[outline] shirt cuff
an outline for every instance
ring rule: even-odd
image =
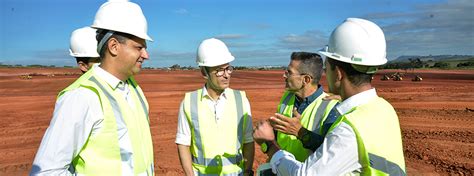
[[[189,136],[182,134],[178,133],[177,132],[176,137],[175,143],[178,144],[188,146],[190,146],[191,142],[191,140],[190,136]]]
[[[271,159],[270,163],[272,168],[272,172],[275,174],[277,174],[278,165],[279,165],[281,161],[280,160],[284,158],[290,158],[294,159],[294,156],[290,153],[283,150],[280,150],[274,154]]]

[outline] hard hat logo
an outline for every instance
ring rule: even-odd
[[[199,66],[203,66],[210,67],[218,66],[224,64],[229,63],[235,59],[230,52],[224,42],[214,38],[210,38],[203,41],[201,43],[198,48],[196,61]]]
[[[353,56],[351,59],[352,61],[357,62],[361,62],[364,60],[362,58]]]
[[[97,12],[93,23],[91,27],[99,29],[103,29],[108,30],[130,34],[135,36],[149,41],[154,41],[147,35],[147,21],[141,9],[137,4],[123,0],[121,1],[115,0],[117,1],[110,1],[105,3],[99,8]]]
[[[386,55],[386,44],[385,37],[381,28],[372,22],[364,19],[354,18],[348,18],[332,32],[329,41],[327,48],[319,52],[320,54],[339,61],[356,65],[369,67],[382,65],[387,62]],[[373,69],[369,69],[369,72],[373,72]]]
[[[83,27],[72,32],[70,40],[70,55],[74,57],[99,57],[99,55],[96,50],[97,45],[96,34],[96,29],[94,29],[90,27]]]

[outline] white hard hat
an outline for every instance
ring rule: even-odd
[[[203,41],[201,43],[198,48],[196,61],[199,66],[213,67],[228,63],[234,60],[234,56],[230,53],[227,47],[223,42],[219,40],[214,38],[210,38]]]
[[[75,30],[72,32],[70,40],[70,55],[74,57],[99,57],[97,50],[96,29],[94,29],[90,27],[84,27]]]
[[[125,33],[130,34],[135,36],[146,40],[153,41],[147,34],[147,22],[145,17],[140,7],[136,4],[132,2],[125,0],[116,0],[112,1],[109,1],[101,5],[97,12],[93,23],[91,27],[99,29],[103,29]]]
[[[386,55],[386,43],[384,34],[380,27],[375,24],[374,23],[364,19],[354,18],[348,18],[332,32],[331,37],[330,35],[328,46],[319,53],[327,57],[343,62],[355,65],[368,66],[377,66],[385,64],[387,62]]]

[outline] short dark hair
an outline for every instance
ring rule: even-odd
[[[119,32],[114,31],[114,32],[108,40],[109,40],[112,38],[118,39],[119,43],[125,43],[127,39],[132,39],[134,36],[130,34]],[[104,37],[109,30],[100,29],[98,30],[97,31],[96,40],[97,40],[99,44],[100,42]],[[108,48],[107,47],[108,41],[106,41],[102,47],[99,51],[100,51],[99,56],[100,54],[100,58],[102,58],[105,56],[105,52]]]
[[[209,75],[208,68],[205,66],[198,66],[202,69],[200,69],[202,75],[204,76],[208,76]]]
[[[343,62],[327,57],[328,61],[329,62],[331,66],[330,68],[331,70],[335,70],[336,65],[337,66],[345,72],[351,84],[356,85],[354,86],[359,86],[365,83],[371,83],[372,78],[373,74],[369,74],[361,72],[358,71],[353,68],[351,64]]]
[[[319,84],[320,79],[323,71],[323,62],[321,57],[319,54],[307,52],[293,52],[291,55],[291,60],[301,61],[301,63],[299,66],[298,71],[302,74],[306,74],[310,75],[313,79],[312,85],[313,84]]]
[[[89,62],[91,58],[92,57],[76,57],[76,62],[79,63],[81,61],[86,64],[89,64]]]

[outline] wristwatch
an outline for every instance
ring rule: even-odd
[[[303,144],[306,144],[310,142],[311,136],[311,132],[306,130],[304,134],[303,135],[300,140],[301,140]]]
[[[265,141],[265,142],[261,144],[261,151],[266,154],[271,146],[272,145],[274,144],[270,141]]]

